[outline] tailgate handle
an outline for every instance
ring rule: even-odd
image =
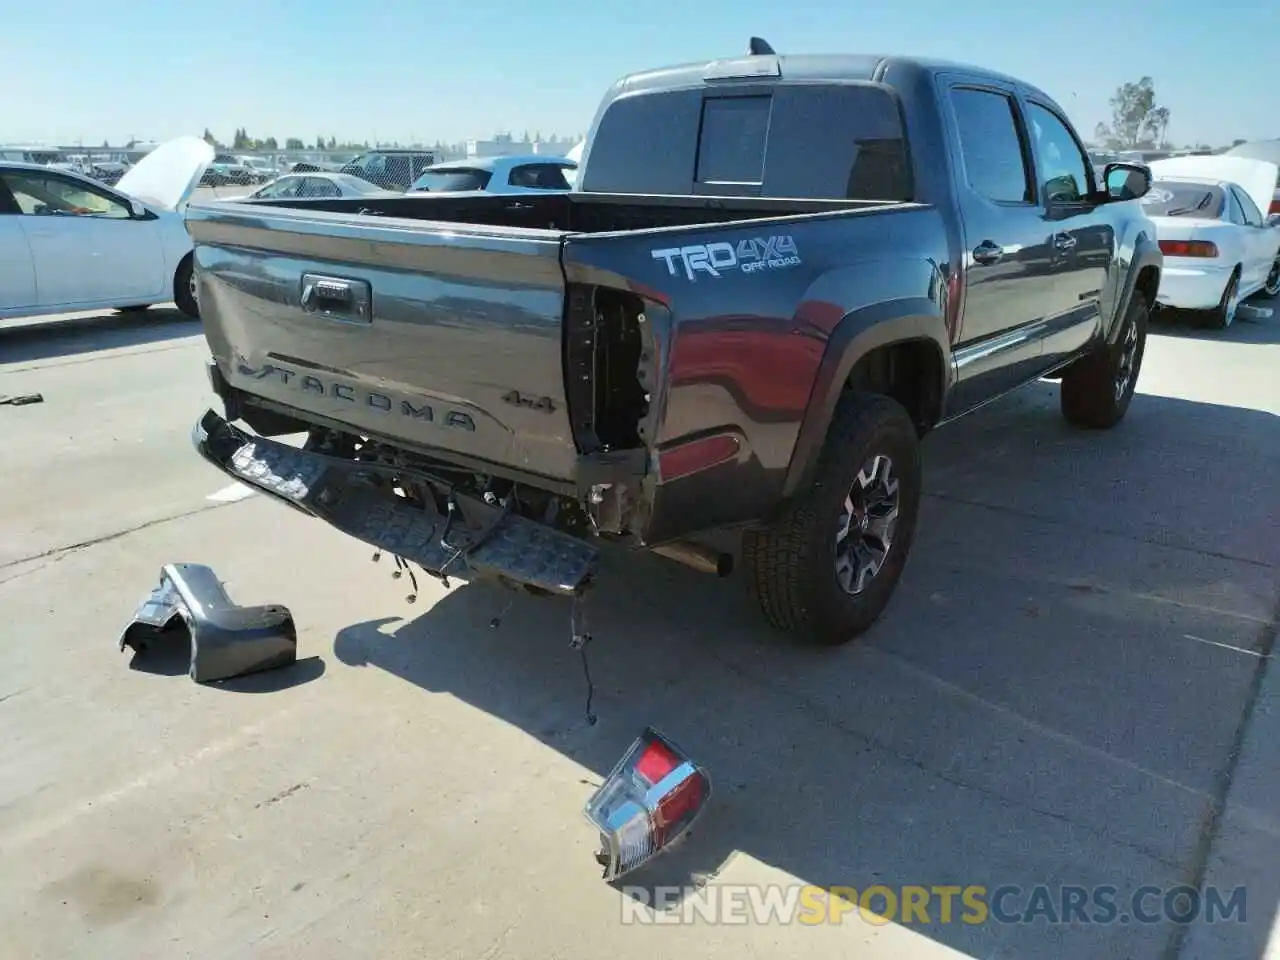
[[[371,322],[371,287],[367,281],[307,273],[302,276],[300,304],[303,311],[345,322],[366,323]]]

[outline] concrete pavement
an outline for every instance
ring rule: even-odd
[[[1061,423],[1055,386],[1041,385],[939,432],[926,443],[928,492],[920,536],[897,599],[867,641],[835,652],[800,649],[762,627],[738,577],[716,582],[654,557],[609,565],[589,608],[598,725],[584,722],[584,683],[563,604],[522,598],[491,628],[506,596],[484,586],[424,584],[416,605],[358,543],[262,499],[209,500],[227,484],[189,451],[187,433],[208,398],[198,326],[156,310],[140,318],[0,335],[3,393],[42,392],[44,404],[0,410],[7,454],[0,485],[0,716],[9,735],[0,744],[0,957],[478,957],[719,956],[1069,958],[1260,957],[1277,909],[1276,695],[1265,672],[1280,594],[1273,479],[1280,471],[1280,324],[1242,324],[1225,335],[1156,328],[1129,420],[1110,434],[1080,434]],[[696,834],[636,882],[751,884],[1019,886],[1003,910],[1024,910],[1034,886],[1116,887],[1120,914],[1143,885],[1248,884],[1247,924],[1111,923],[1068,924],[942,921],[935,901],[928,922],[800,926],[695,922],[624,926],[625,904],[642,895],[600,883],[580,805],[645,723],[656,723],[710,766],[717,794]],[[301,628],[299,665],[222,688],[194,687],[174,663],[133,670],[114,640],[163,562],[211,563],[239,601],[290,604]]]

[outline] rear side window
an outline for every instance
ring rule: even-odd
[[[555,190],[570,190],[570,185],[565,178],[563,168],[552,164],[532,164],[514,167],[509,174],[509,184],[516,187]]]
[[[1034,202],[1034,193],[1026,166],[1012,98],[997,92],[964,88],[952,90],[950,95],[956,119],[966,180],[970,188],[986,199],[998,202]]]
[[[1245,191],[1232,184],[1231,189],[1244,214],[1246,225],[1261,226],[1264,222],[1264,218],[1257,206]]]
[[[318,177],[308,177],[298,192],[297,197],[341,197],[341,191],[334,183],[326,179]]]
[[[707,97],[703,102],[702,119],[698,149],[696,181],[706,184],[760,184],[763,180],[772,96]]]

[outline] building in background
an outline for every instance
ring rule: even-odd
[[[573,146],[575,141],[571,139],[560,139],[541,141],[504,139],[480,140],[476,139],[466,140],[464,159],[483,158],[534,154],[554,156],[564,156]]]

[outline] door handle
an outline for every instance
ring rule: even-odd
[[[303,275],[300,305],[303,311],[320,315],[335,320],[356,323],[371,323],[371,288],[367,281],[307,273]]]
[[[972,250],[973,259],[976,263],[984,265],[994,264],[1001,260],[1004,252],[1002,247],[990,240],[985,240]]]
[[[1077,239],[1068,234],[1060,233],[1054,236],[1054,248],[1060,251],[1069,251],[1074,249],[1077,245]]]

